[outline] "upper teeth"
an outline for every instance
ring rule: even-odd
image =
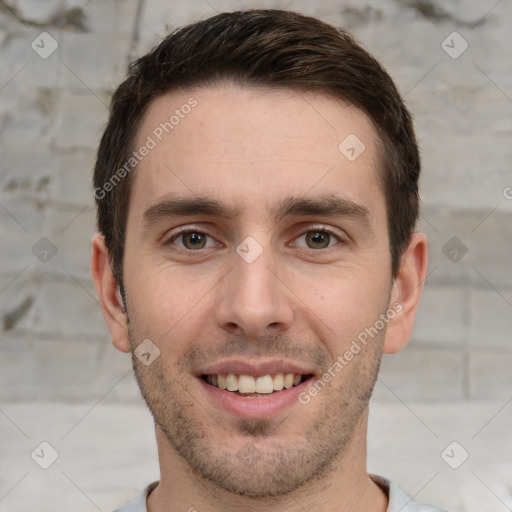
[[[249,375],[238,375],[231,373],[226,374],[206,375],[207,382],[222,389],[226,389],[229,391],[237,391],[241,393],[255,393],[268,394],[274,391],[278,391],[284,388],[288,389],[299,384],[302,378],[301,374],[286,373],[288,374],[279,373],[274,375],[267,374],[256,378]]]

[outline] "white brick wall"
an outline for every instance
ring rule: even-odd
[[[362,44],[380,59],[395,79],[415,117],[424,166],[421,182],[423,210],[420,226],[430,238],[430,269],[412,342],[402,354],[384,358],[381,380],[404,400],[439,401],[499,398],[510,395],[512,346],[512,278],[510,252],[512,245],[512,200],[503,197],[504,188],[512,185],[512,77],[509,52],[512,45],[512,3],[490,1],[432,2],[429,15],[398,1],[266,1],[252,2],[211,0],[207,1],[109,0],[87,2],[80,15],[78,1],[11,0],[0,13],[1,66],[0,71],[0,302],[2,317],[12,325],[2,333],[0,385],[5,399],[88,399],[112,384],[109,368],[129,369],[128,358],[111,348],[88,270],[91,237],[94,232],[94,209],[90,181],[96,146],[106,119],[109,97],[125,73],[128,61],[148,50],[167,30],[225,9],[244,7],[287,7],[348,27]],[[455,60],[440,47],[443,40],[455,30],[470,43],[468,49]],[[46,30],[60,45],[48,59],[42,59],[30,47],[31,42]],[[48,237],[59,250],[48,263],[40,262],[31,251],[40,237]],[[454,236],[467,246],[468,253],[456,264],[449,260],[443,247]],[[137,393],[129,376],[111,396],[131,401]],[[80,383],[94,378],[94,386],[77,386],[63,393],[58,385],[73,373]],[[374,397],[385,402],[396,398],[381,382]],[[46,375],[47,388],[33,377],[27,382],[23,375],[39,364],[37,375]],[[69,374],[62,370],[63,365],[75,369]]]

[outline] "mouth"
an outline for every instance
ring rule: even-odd
[[[194,372],[201,389],[213,409],[212,414],[218,415],[221,410],[238,418],[251,419],[272,418],[283,414],[293,408],[302,407],[299,397],[314,381],[319,370],[312,366],[281,359],[258,359],[246,360],[233,358],[209,363]]]
[[[198,381],[216,411],[222,410],[238,418],[251,419],[273,418],[292,408],[301,407],[299,397],[311,384],[314,378],[314,374],[284,373],[266,373],[262,375],[253,375],[229,373],[209,373],[199,375]]]
[[[217,374],[202,374],[201,379],[209,385],[218,389],[230,392],[231,394],[241,396],[247,398],[262,398],[277,394],[285,390],[291,389],[312,378],[313,374],[287,373],[283,373],[267,374],[256,376],[244,374],[226,373],[219,373]]]

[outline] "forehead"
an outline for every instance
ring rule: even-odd
[[[380,159],[377,147],[378,136],[369,118],[358,109],[330,96],[286,90],[227,85],[168,93],[156,99],[149,105],[135,142],[135,148],[152,147],[137,165],[132,193],[133,208],[144,211],[161,198],[171,193],[175,196],[196,196],[228,199],[241,212],[265,208],[270,211],[277,202],[285,197],[338,192],[356,203],[368,203],[368,210],[380,208],[385,204],[377,176]]]
[[[282,154],[288,149],[300,155],[301,147],[294,144],[304,138],[316,141],[318,150],[323,153],[327,146],[338,152],[338,145],[345,136],[355,131],[370,145],[379,139],[370,118],[361,110],[338,98],[316,92],[297,91],[292,89],[249,86],[239,86],[229,82],[221,85],[195,88],[188,91],[175,91],[159,96],[149,104],[137,137],[139,143],[149,134],[159,143],[169,142],[170,134],[182,145],[189,146],[197,142],[190,135],[200,136],[202,144],[217,144],[236,142],[240,151],[255,139],[266,140],[267,144],[260,156],[269,155],[272,148],[277,144]],[[282,145],[288,139],[289,144]]]

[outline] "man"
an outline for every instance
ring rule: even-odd
[[[92,272],[114,346],[132,355],[134,371],[143,396],[154,417],[162,479],[147,486],[137,500],[117,510],[124,512],[217,511],[412,511],[441,509],[412,502],[394,483],[366,472],[366,445],[368,405],[383,353],[396,353],[408,343],[427,266],[426,235],[417,232],[419,157],[411,119],[389,75],[349,35],[316,19],[283,10],[252,10],[221,14],[173,32],[159,46],[133,64],[128,77],[113,95],[110,118],[99,148],[94,178],[100,234],[93,239]]]

